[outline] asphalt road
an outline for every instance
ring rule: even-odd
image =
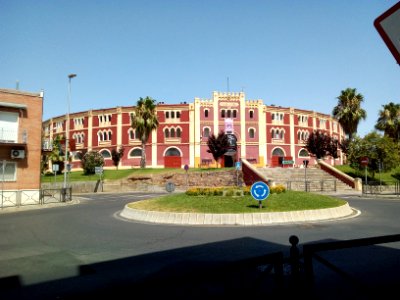
[[[126,203],[151,198],[153,194],[141,193],[102,194],[82,195],[78,204],[47,208],[0,213],[0,299],[61,299],[74,298],[78,295],[111,294],[119,295],[119,292],[135,289],[148,299],[157,298],[161,295],[169,294],[176,298],[186,298],[191,291],[192,297],[231,296],[227,290],[236,295],[240,292],[260,295],[271,294],[271,290],[265,289],[270,278],[264,277],[264,288],[256,287],[260,277],[250,270],[222,272],[223,265],[280,251],[287,257],[290,250],[289,236],[295,235],[300,239],[300,245],[311,242],[358,239],[399,233],[400,199],[346,198],[350,205],[361,212],[358,217],[341,220],[270,226],[244,227],[240,226],[178,226],[140,223],[123,219],[118,214]],[[400,266],[399,256],[400,242],[370,247],[367,252],[356,249],[325,256],[344,268],[351,265],[353,274],[359,275],[364,272],[369,279],[386,276],[395,283],[400,283],[400,275],[393,274]],[[341,298],[357,299],[360,289],[353,290],[339,289],[332,284],[331,291],[326,287],[327,281],[343,280],[318,267],[316,271],[324,288],[324,299],[335,298],[340,291]],[[312,295],[319,299],[323,293],[319,290]],[[368,292],[358,299],[368,299]],[[370,274],[366,271],[368,267],[372,270]],[[282,293],[274,288],[273,292]]]

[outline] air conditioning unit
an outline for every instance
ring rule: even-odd
[[[17,158],[21,159],[25,158],[25,151],[23,150],[17,150],[13,149],[15,150],[11,150],[11,158]]]

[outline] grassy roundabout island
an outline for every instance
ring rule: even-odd
[[[132,209],[165,212],[194,213],[233,214],[242,213],[281,212],[311,210],[340,207],[348,203],[346,201],[326,195],[295,191],[285,191],[277,193],[271,193],[267,199],[262,202],[262,208],[259,208],[259,202],[246,192],[243,196],[234,196],[234,193],[225,196],[219,195],[189,195],[186,193],[175,193],[158,197],[153,199],[130,203],[127,206]]]

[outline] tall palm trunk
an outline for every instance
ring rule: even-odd
[[[146,144],[144,140],[142,140],[142,153],[141,157],[140,166],[141,168],[145,168],[146,166]]]

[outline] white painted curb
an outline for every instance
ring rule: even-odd
[[[348,217],[355,216],[355,212],[347,203],[339,207],[323,209],[283,212],[252,213],[230,214],[191,213],[166,212],[131,209],[127,204],[119,215],[124,218],[143,222],[167,224],[190,225],[229,225],[252,226],[268,225],[290,223],[296,223],[317,221],[330,220]]]

